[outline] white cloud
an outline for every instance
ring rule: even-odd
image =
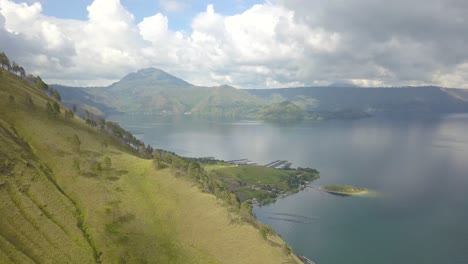
[[[180,1],[172,0],[160,0],[160,5],[164,11],[169,12],[178,12],[183,10],[187,8],[188,6],[189,5],[185,3]]]
[[[339,80],[366,86],[373,85],[423,84],[430,83],[447,86],[467,86],[466,77],[468,60],[464,51],[466,47],[464,37],[458,42],[459,48],[451,48],[445,57],[441,55],[441,41],[431,41],[431,36],[415,29],[411,35],[404,32],[412,25],[401,28],[384,20],[373,20],[361,10],[351,16],[348,12],[355,7],[347,4],[343,7],[332,1],[322,5],[298,0],[254,5],[242,13],[228,16],[216,12],[215,6],[211,5],[193,18],[190,32],[170,31],[168,17],[160,13],[145,18],[137,24],[133,15],[122,6],[119,0],[94,0],[88,8],[88,19],[83,21],[49,17],[44,15],[40,3],[18,4],[11,0],[0,0],[0,47],[28,70],[44,77],[46,81],[75,85],[93,85],[113,82],[129,72],[145,67],[156,66],[198,85],[217,85],[225,83],[239,87],[271,87],[327,84]],[[160,1],[160,5],[169,13],[188,7],[180,1]],[[437,25],[450,37],[450,30],[457,32],[457,23],[445,23],[446,18]],[[427,8],[413,15],[421,17],[427,12],[433,14],[433,10]],[[454,10],[454,20],[465,19]],[[392,28],[392,34],[385,35],[386,26]],[[409,18],[403,17],[403,21],[409,23]],[[395,10],[388,10],[396,16]]]
[[[164,38],[168,33],[168,18],[163,15],[159,13],[153,16],[144,18],[142,22],[138,24],[139,29],[140,33],[144,40],[150,41],[155,43],[164,40]]]

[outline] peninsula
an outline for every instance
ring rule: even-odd
[[[320,187],[320,189],[331,194],[344,195],[348,196],[349,195],[364,195],[368,193],[368,190],[365,188],[348,185],[331,185],[329,186],[324,186]]]

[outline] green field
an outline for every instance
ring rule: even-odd
[[[319,172],[312,169],[278,169],[257,165],[235,165],[218,163],[220,164],[205,166],[205,170],[209,172],[211,177],[216,179],[220,179],[229,190],[238,194],[240,200],[249,200],[255,198],[262,203],[267,203],[272,201],[280,195],[298,191],[303,186],[309,182],[319,178]]]
[[[103,131],[89,126],[80,118],[65,119],[63,106],[60,114],[47,113],[46,102],[56,102],[41,90],[2,69],[0,75],[0,263],[260,263],[299,263],[298,259],[285,253],[285,243],[277,236],[271,235],[266,241],[256,228],[249,224],[233,221],[239,217],[212,195],[201,191],[194,182],[183,177],[176,177],[177,171],[174,167],[155,171],[152,160],[139,158],[135,151]],[[274,174],[270,182],[280,181],[282,176]],[[31,97],[32,104],[26,102],[27,94]]]

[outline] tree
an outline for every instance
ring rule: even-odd
[[[22,67],[20,67],[19,70],[21,78],[25,78],[26,76],[26,72],[24,68]]]
[[[238,198],[235,194],[231,193],[230,193],[228,198],[228,202],[231,207],[232,207],[236,210],[239,210],[239,202]]]
[[[152,156],[154,160],[159,160],[157,161],[161,160],[161,153],[156,149],[154,149],[152,153]]]
[[[27,93],[25,94],[24,103],[28,110],[33,110],[35,106],[33,101],[30,95],[28,94],[30,93]]]
[[[55,89],[52,91],[52,95],[57,101],[61,101],[61,97],[60,93],[56,90]]]
[[[275,234],[275,232],[273,228],[271,226],[267,225],[262,225],[260,228],[260,233],[262,237],[266,240],[267,239],[269,235],[271,235]]]
[[[0,63],[2,67],[3,68],[7,70],[10,70],[11,67],[10,62],[8,58],[4,52],[1,52],[0,55]]]
[[[38,76],[34,78],[35,80],[35,85],[42,90],[45,91],[49,90],[49,89],[48,85],[44,82],[43,81],[43,80]]]
[[[70,119],[74,118],[74,114],[73,111],[72,111],[68,109],[66,109],[64,114],[66,119]]]
[[[147,156],[147,151],[144,145],[142,146],[140,146],[138,151],[141,157],[146,158]]]
[[[283,252],[288,256],[290,256],[292,252],[291,248],[286,244],[284,244],[283,247]]]
[[[53,102],[53,106],[52,104],[54,114],[59,114],[61,113],[60,106],[57,102]]]
[[[101,162],[100,162],[93,160],[91,162],[90,168],[91,166],[91,169],[95,172],[100,172],[102,171],[102,167]]]
[[[46,109],[48,113],[52,113],[53,115],[54,111],[54,110],[51,103],[49,102],[47,102],[46,105]]]
[[[241,217],[241,219],[247,222],[249,222],[253,220],[252,207],[248,202],[245,201],[241,203],[240,209],[239,213]]]
[[[79,172],[81,169],[81,165],[79,160],[78,159],[74,159],[73,162],[73,168],[77,171]]]
[[[12,63],[12,69],[16,75],[20,72],[20,67],[14,60]]]

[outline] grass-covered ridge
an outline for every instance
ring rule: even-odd
[[[121,142],[124,137],[130,145],[139,143],[114,127],[114,135],[109,134],[111,124],[104,129],[70,114],[55,97],[49,95],[37,85],[2,69],[0,77],[0,263],[235,263],[294,263],[298,259],[288,254],[288,248],[282,240],[260,225],[258,229],[252,225],[239,220],[249,208],[241,207],[235,210],[213,195],[200,191],[197,182],[190,179],[191,172],[181,172],[176,166],[156,169],[152,160],[141,158],[133,147]],[[140,153],[144,155],[145,149],[140,148]]]

